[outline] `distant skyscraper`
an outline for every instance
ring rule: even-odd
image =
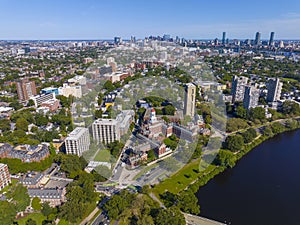
[[[72,154],[76,155],[81,156],[83,152],[89,150],[90,141],[90,137],[88,128],[80,127],[76,127],[68,136],[65,141],[66,153],[68,154]]]
[[[280,100],[281,93],[283,84],[281,83],[279,78],[275,78],[277,79],[270,79],[268,82],[268,87],[267,85],[268,90],[267,99],[268,102],[272,102]]]
[[[232,102],[243,101],[245,92],[245,86],[246,86],[248,82],[248,78],[246,77],[240,76],[234,76],[232,80],[232,87],[231,91],[232,95]]]
[[[29,99],[29,98],[37,94],[36,91],[36,86],[34,81],[29,81],[28,79],[24,79],[16,83],[17,91],[17,92],[19,100],[24,101],[30,100]]]
[[[274,37],[275,33],[273,32],[272,31],[270,35],[269,46],[273,46],[274,44]]]
[[[254,44],[256,45],[260,45],[261,39],[261,34],[262,33],[258,32],[257,31]]]
[[[120,44],[122,41],[121,37],[114,37],[114,43],[116,44]]]
[[[165,41],[169,41],[171,38],[171,36],[167,34],[164,34],[163,37],[164,42]]]
[[[136,39],[135,36],[131,36],[131,43],[136,43]]]
[[[224,45],[226,41],[226,32],[223,32],[222,41],[223,46]]]
[[[249,109],[257,107],[259,99],[259,89],[258,89],[254,86],[246,86],[245,89],[244,98],[243,102],[244,108]]]
[[[219,45],[219,41],[217,37],[214,41],[214,45]]]
[[[194,84],[190,83],[188,83],[187,85],[186,83],[185,91],[184,108],[184,115],[187,115],[193,118],[195,113],[195,108],[196,90],[196,86]]]

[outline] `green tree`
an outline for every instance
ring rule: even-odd
[[[15,203],[15,207],[18,212],[24,211],[29,204],[30,204],[30,200],[29,196],[27,192],[27,188],[20,184],[17,185],[12,187],[10,191],[7,193],[7,197],[10,198],[12,198],[13,201],[11,202]]]
[[[226,150],[220,150],[218,153],[218,154],[214,161],[215,164],[218,165],[232,168],[233,167],[234,167],[236,159],[235,155],[231,152]]]
[[[261,107],[257,107],[255,108],[251,108],[248,114],[248,118],[252,121],[254,122],[259,120],[260,122],[264,122],[266,118],[265,111],[265,109]]]
[[[18,118],[16,122],[16,129],[26,131],[28,131],[28,127],[29,123],[25,118]]]
[[[160,209],[156,217],[155,218],[155,224],[158,225],[184,225],[186,224],[185,219],[183,215],[177,207],[173,207],[165,209]]]
[[[247,117],[247,110],[242,106],[238,106],[236,110],[236,113],[237,117],[244,119],[248,118]]]
[[[42,210],[41,211],[43,215],[47,217],[48,216],[52,213],[52,209],[49,204],[48,202],[44,202],[46,203],[42,203],[41,207],[42,205]]]
[[[174,106],[172,105],[168,105],[164,107],[163,110],[163,114],[166,115],[174,115],[176,110]]]
[[[267,126],[266,126],[263,131],[263,135],[267,137],[272,137],[274,135],[272,130],[271,127]]]
[[[111,81],[109,80],[108,80],[104,83],[103,88],[107,90],[107,92],[110,92],[114,90],[115,88]]]
[[[232,118],[228,119],[226,126],[226,131],[228,132],[232,132],[249,127],[249,126],[245,120],[238,118]]]
[[[38,197],[34,197],[32,200],[32,201],[31,205],[33,209],[39,211],[37,210],[41,210],[42,206],[41,205],[40,199]]]
[[[47,117],[40,113],[38,113],[35,115],[35,119],[36,123],[34,123],[38,126],[45,126],[47,125],[49,121]]]
[[[245,144],[246,143],[250,143],[251,142],[256,138],[257,134],[255,129],[251,128],[248,129],[244,132],[241,134],[244,139]]]
[[[3,132],[10,131],[11,126],[10,125],[10,120],[6,119],[1,119],[0,122],[0,130]]]
[[[27,104],[27,107],[34,106],[35,104],[33,100],[31,99],[30,98]]]
[[[178,197],[178,201],[177,205],[180,210],[186,213],[195,214],[193,215],[198,215],[200,212],[200,207],[198,203],[198,199],[197,198],[193,192],[189,190],[188,190],[180,193]]]
[[[1,201],[0,208],[0,224],[12,224],[16,214],[16,210],[14,204],[7,201]]]
[[[31,218],[29,218],[26,222],[25,224],[28,225],[37,225],[37,222]]]
[[[244,140],[242,136],[240,135],[231,135],[233,136],[228,136],[226,139],[225,144],[227,149],[232,151],[234,152],[242,150],[244,146]]]

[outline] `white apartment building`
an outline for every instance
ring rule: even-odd
[[[55,94],[56,93],[49,93],[45,94],[37,95],[29,98],[32,99],[34,101],[35,107],[37,107],[43,103],[48,101],[50,100],[54,100],[56,99]]]
[[[116,119],[104,119],[102,118],[95,121],[94,122],[92,126],[92,130],[94,141],[95,139],[98,143],[101,142],[107,144],[115,141],[119,141],[122,135],[126,134],[129,128],[134,116],[134,111],[132,110],[124,110],[119,114],[117,115]]]
[[[82,155],[82,153],[88,150],[89,150],[90,141],[90,137],[88,128],[80,127],[76,127],[68,136],[65,141],[66,153],[69,154],[74,154],[80,156]]]
[[[113,142],[117,140],[119,141],[120,139],[120,129],[119,122],[115,119],[104,119],[103,118],[96,120],[92,125],[92,131],[94,140],[98,141],[96,142],[98,143],[103,142],[101,143],[107,144]]]

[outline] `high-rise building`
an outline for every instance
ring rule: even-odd
[[[275,33],[273,32],[272,31],[270,35],[269,46],[273,46],[274,44],[274,37]]]
[[[280,100],[280,99],[283,83],[279,81],[281,80],[278,78],[274,79],[271,79],[268,81],[267,90],[268,88],[267,99],[268,102],[272,102]]]
[[[136,43],[136,37],[135,36],[131,36],[131,43]]]
[[[92,125],[92,127],[93,139],[97,141],[97,143],[100,143],[101,142],[105,144],[111,143],[115,141],[119,141],[120,139],[120,133],[119,124],[117,120],[113,119],[104,119],[103,118],[96,120]]]
[[[163,41],[169,41],[171,38],[172,37],[168,34],[164,34],[163,37]]]
[[[261,33],[259,32],[257,32],[255,38],[254,44],[256,45],[260,45],[261,41]]]
[[[245,90],[245,86],[246,86],[248,82],[248,78],[247,77],[239,76],[234,76],[232,80],[232,87],[231,91],[232,97],[232,102],[243,101],[244,97]]]
[[[248,109],[254,108],[258,106],[259,96],[259,89],[258,89],[254,86],[246,86],[245,89],[244,98],[243,102],[244,108]]]
[[[83,152],[89,150],[90,141],[90,137],[88,128],[80,127],[76,127],[68,136],[65,141],[66,153],[68,154],[72,154],[76,155],[81,156]]]
[[[222,44],[225,45],[226,39],[226,32],[223,32],[222,39]]]
[[[37,94],[36,90],[36,86],[34,81],[28,81],[30,80],[26,79],[27,78],[23,79],[16,84],[17,92],[19,100],[24,101],[30,100],[29,99],[29,98]]]
[[[184,115],[187,115],[193,118],[195,113],[195,108],[196,90],[196,86],[194,84],[190,83],[188,83],[187,85],[186,83],[185,90],[184,107]]]
[[[10,174],[8,168],[9,167],[5,164],[0,163],[0,190],[1,190],[5,187],[9,185],[11,182]]]
[[[116,44],[120,44],[122,41],[121,37],[114,37],[114,43]]]
[[[134,116],[134,111],[132,110],[123,110],[122,112],[117,115],[116,119],[106,119],[102,118],[97,120],[92,124],[92,128],[93,138],[95,140],[99,143],[101,142],[107,144],[115,141],[119,141],[122,135],[126,134],[129,129],[131,123],[132,123]]]

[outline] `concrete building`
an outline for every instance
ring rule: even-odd
[[[68,154],[72,154],[76,155],[81,156],[83,152],[89,150],[90,141],[90,137],[88,129],[83,127],[76,127],[68,136],[65,141],[66,153]]]
[[[133,122],[135,113],[134,112],[133,110],[123,110],[117,115],[116,119],[119,123],[120,135],[121,136],[125,134],[126,134],[129,129],[132,122]]]
[[[10,174],[8,168],[9,167],[5,164],[0,163],[0,190],[1,190],[5,187],[9,185],[11,182]]]
[[[231,92],[232,96],[232,101],[233,103],[239,101],[243,101],[245,92],[245,86],[246,86],[248,82],[248,78],[247,77],[239,76],[234,76],[232,80],[232,88]]]
[[[185,115],[189,116],[193,118],[195,113],[195,108],[196,90],[196,86],[194,84],[190,83],[187,83],[185,89],[184,107],[184,115]]]
[[[67,84],[63,84],[63,87],[59,87],[58,92],[59,90],[59,95],[64,95],[62,96],[69,97],[71,95],[77,98],[81,98],[82,96],[82,90],[81,86],[70,86]]]
[[[270,46],[274,46],[274,38],[275,32],[271,32],[270,36],[269,45]]]
[[[87,81],[86,82],[86,77],[84,76],[76,75],[75,77],[68,79],[68,83],[76,85],[86,85]]]
[[[30,100],[31,98],[34,102],[36,108],[37,107],[41,105],[42,103],[53,100],[56,100],[55,93],[53,92],[51,93],[43,94],[30,97]]]
[[[258,89],[254,86],[246,86],[245,89],[244,98],[243,102],[244,108],[248,109],[254,108],[258,106],[259,96],[259,89]]]
[[[114,119],[104,119],[103,118],[96,120],[92,125],[92,131],[94,140],[98,141],[96,142],[98,143],[102,142],[106,144],[119,140],[120,140],[120,129],[119,127],[120,125],[118,121]]]
[[[278,78],[274,79],[271,79],[268,81],[267,90],[268,88],[267,99],[268,102],[272,102],[280,100],[280,99],[283,83],[279,81],[281,80]]]
[[[36,86],[34,81],[30,81],[27,79],[22,79],[21,81],[17,82],[16,86],[17,90],[18,97],[20,101],[25,101],[29,100],[29,98],[37,94],[36,90]]]
[[[132,110],[124,110],[119,114],[117,115],[116,119],[104,119],[102,118],[97,120],[93,122],[92,129],[93,137],[98,143],[102,142],[106,144],[113,142],[117,140],[119,141],[122,135],[126,134],[133,120],[134,116],[134,111]]]
[[[261,33],[259,32],[257,32],[255,38],[254,45],[260,45],[261,43]]]

